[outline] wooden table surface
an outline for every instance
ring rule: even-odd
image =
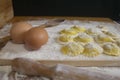
[[[56,18],[60,18],[72,20],[79,20],[92,21],[100,21],[109,22],[113,22],[113,20],[109,18],[99,17],[74,17],[60,16],[16,16],[11,20],[10,21],[10,22],[14,22],[28,20],[37,20],[45,18],[50,19]]]

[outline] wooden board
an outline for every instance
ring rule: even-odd
[[[52,19],[55,18],[59,18],[73,20],[79,20],[92,21],[100,21],[109,22],[113,23],[113,20],[109,18],[99,17],[74,17],[68,16],[70,17],[66,16],[14,16],[14,17],[10,22],[14,23],[15,22],[22,21],[26,20],[24,21],[29,20],[40,20],[42,18]]]
[[[6,23],[8,23],[6,22],[13,18],[13,13],[12,0],[0,0],[0,28]]]
[[[62,60],[64,61],[60,60],[62,61],[56,60],[39,60],[39,62],[40,62],[47,65],[51,66],[55,65],[59,63],[60,64],[66,64],[76,66],[113,66],[111,67],[116,66],[116,67],[120,66],[120,61],[118,60],[112,61],[114,60],[103,60],[99,61],[98,59],[98,61],[90,60],[89,61],[83,60],[76,60],[78,61],[74,60],[66,60],[68,61]],[[91,17],[60,17],[54,16],[56,17],[41,16],[35,16],[37,17],[31,16],[26,16],[28,17],[22,16],[16,16],[11,20],[9,21],[12,23],[20,21],[22,21],[26,20],[24,21],[29,20],[37,20],[45,18],[51,19],[52,18],[62,18],[72,20],[78,20],[93,21],[101,21],[104,22],[102,21],[106,22],[110,22],[114,24],[113,20],[109,19],[110,18],[105,18]],[[4,59],[0,59],[0,65],[10,65],[11,64],[11,60]]]
[[[100,61],[96,61],[90,60],[91,61],[80,60],[82,61],[78,60],[68,60],[64,61],[60,60],[62,61],[56,60],[38,60],[39,62],[46,65],[52,67],[50,66],[54,66],[58,64],[63,64],[75,66],[80,67],[120,67],[120,61],[116,60],[116,61],[109,60],[109,61],[104,60]],[[11,65],[11,61],[13,60],[5,59],[0,59],[0,66],[7,66]]]

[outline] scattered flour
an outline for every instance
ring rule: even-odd
[[[73,26],[74,25],[76,25],[87,28],[96,28],[96,26],[101,25],[106,27],[115,33],[118,34],[120,33],[118,29],[116,29],[120,26],[119,25],[111,23],[105,22],[88,21],[86,22],[87,21],[82,21],[72,20],[74,21],[65,20],[64,22],[54,27],[48,28],[46,28],[47,31],[49,35],[49,39],[47,43],[48,44],[43,45],[39,50],[34,51],[30,51],[26,50],[23,44],[15,44],[10,41],[6,44],[6,45],[0,52],[0,58],[3,59],[12,59],[17,57],[21,57],[30,58],[38,60],[114,60],[112,59],[116,60],[120,60],[120,57],[107,56],[103,54],[100,55],[96,57],[92,58],[86,57],[82,55],[77,56],[73,57],[61,54],[60,50],[61,44],[59,44],[56,40],[56,38],[59,34],[58,33],[60,30],[69,28]],[[9,25],[5,25],[3,29],[3,30],[0,31],[0,36],[4,35],[8,35],[9,30],[11,26],[10,23]],[[43,24],[49,20],[40,20],[38,21],[27,21],[34,26],[36,26],[42,24]]]
[[[63,29],[64,28],[68,28],[74,25],[77,25],[88,28],[92,27],[96,27],[98,25],[102,25],[107,27],[111,30],[116,33],[116,32],[120,34],[119,32],[120,30],[120,25],[113,24],[109,23],[101,22],[95,22],[91,21],[87,22],[79,21],[73,20],[75,21],[67,21],[66,19],[66,21],[55,27],[51,28],[50,28],[45,29],[48,31],[49,35],[49,39],[48,43],[40,48],[39,50],[35,51],[27,51],[24,47],[24,45],[20,44],[19,45],[17,44],[11,43],[13,42],[8,42],[6,46],[0,51],[0,58],[7,59],[12,59],[16,57],[26,57],[34,59],[40,59],[38,60],[42,59],[43,61],[43,59],[47,60],[45,59],[54,60],[64,60],[68,59],[68,60],[72,59],[75,60],[73,59],[80,60],[114,60],[112,59],[116,60],[120,60],[120,57],[114,57],[102,55],[99,56],[94,58],[90,58],[82,56],[73,57],[62,55],[59,51],[59,47],[62,45],[60,45],[55,41],[55,37],[59,36],[58,35],[58,31]],[[119,68],[115,67],[108,67],[110,68],[106,67],[81,67],[79,68],[84,69],[89,71],[106,73],[110,74],[114,76],[119,76],[120,70]],[[2,79],[0,79],[1,80],[8,80],[8,76],[7,76],[10,71],[11,71],[10,67],[0,66],[0,74],[4,72],[5,73],[7,73],[3,75]],[[9,24],[10,25],[5,25],[5,27],[4,28],[0,30],[0,37],[2,37],[6,35],[9,35],[9,33],[8,33],[10,29],[11,25]],[[42,24],[48,21],[46,20],[42,21],[27,21],[30,23],[34,26]],[[42,80],[44,80],[43,78]]]

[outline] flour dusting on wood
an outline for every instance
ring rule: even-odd
[[[47,43],[48,44],[43,45],[39,50],[34,51],[30,51],[26,50],[23,44],[15,44],[10,41],[6,44],[6,45],[0,52],[0,58],[3,59],[12,59],[18,57],[22,57],[34,59],[39,60],[120,60],[120,55],[119,57],[107,56],[103,54],[100,55],[96,57],[92,58],[86,57],[82,55],[71,57],[72,56],[63,55],[60,51],[61,44],[60,44],[56,41],[56,37],[59,35],[58,33],[60,30],[67,29],[75,25],[76,25],[87,28],[92,28],[90,27],[95,28],[99,25],[104,26],[110,30],[111,31],[117,34],[120,34],[119,27],[120,29],[120,25],[107,22],[88,21],[80,21],[76,20],[68,21],[70,20],[65,20],[64,22],[54,27],[48,28],[45,29],[48,31],[49,39]],[[3,30],[0,31],[1,37],[4,35],[8,35],[9,30],[11,26],[10,23],[9,25],[5,25],[3,29]],[[40,20],[36,21],[27,21],[34,26],[40,25],[43,24],[49,20]]]

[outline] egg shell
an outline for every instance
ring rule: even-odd
[[[24,39],[23,41],[24,37],[24,33],[33,27],[32,26],[32,25],[26,22],[16,22],[18,23],[14,23],[12,26],[11,31],[10,29],[10,34],[11,38],[14,43],[24,43]]]
[[[37,27],[35,27],[31,29],[25,33],[24,42],[25,40],[25,47],[30,50],[37,50],[38,49],[48,41],[48,35],[47,31],[43,28]]]

